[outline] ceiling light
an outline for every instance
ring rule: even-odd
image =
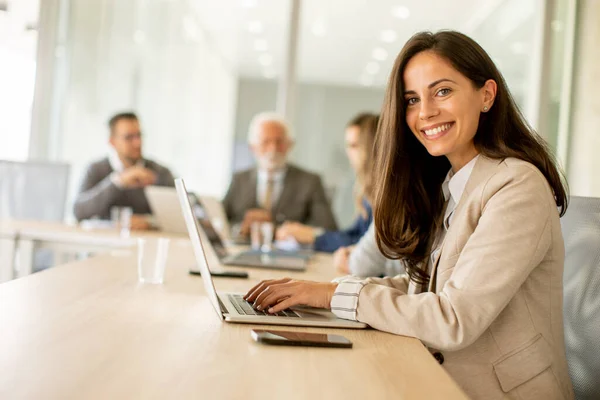
[[[380,67],[378,63],[374,61],[371,61],[366,65],[366,69],[365,69],[367,73],[373,75],[378,73],[380,69]]]
[[[318,19],[318,20],[314,22],[311,28],[312,33],[316,36],[318,37],[322,37],[326,35],[327,34],[327,30],[324,22],[323,19]]]
[[[372,53],[372,57],[376,60],[380,61],[384,61],[387,59],[388,55],[387,51],[383,48],[379,47],[377,48],[375,48]]]
[[[380,33],[380,38],[383,42],[388,43],[392,43],[396,41],[397,39],[397,33],[393,30],[389,29],[391,30],[385,30]]]
[[[248,31],[251,33],[257,34],[263,32],[263,24],[259,21],[250,21],[248,24]]]
[[[402,19],[408,19],[410,16],[410,10],[405,6],[397,6],[392,9],[392,15],[397,18]]]
[[[242,7],[247,8],[253,8],[257,6],[257,0],[242,0],[241,3]]]
[[[254,42],[254,46],[255,50],[260,52],[267,51],[268,49],[268,44],[267,40],[263,39],[256,39]]]
[[[525,54],[527,51],[527,47],[525,43],[523,42],[514,42],[510,47],[512,52],[515,54]]]
[[[262,54],[259,58],[258,60],[260,64],[264,66],[268,66],[272,64],[273,60],[273,57],[269,54]]]
[[[136,30],[133,38],[135,43],[140,44],[144,43],[146,38],[146,37],[145,33],[141,30]]]
[[[361,85],[366,86],[372,86],[373,84],[373,77],[368,75],[362,75],[359,81]]]

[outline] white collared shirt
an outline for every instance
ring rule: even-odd
[[[479,154],[457,172],[455,173],[450,169],[442,185],[443,196],[448,203],[444,217],[444,228],[448,230],[456,206],[459,202],[479,156]]]
[[[116,151],[112,148],[110,148],[108,152],[108,160],[110,165],[113,170],[113,171],[122,172],[125,168],[124,164],[123,163],[119,157]],[[135,166],[139,166],[143,167],[145,164],[143,158],[141,158],[136,162]]]
[[[123,185],[120,179],[120,173],[124,171],[125,167],[123,163],[119,157],[116,151],[111,147],[108,152],[108,160],[111,167],[113,171],[110,176],[112,183],[122,190]],[[144,167],[145,165],[143,158],[140,158],[135,165],[136,166]]]
[[[455,173],[451,170],[447,174],[442,186],[443,195],[447,203],[445,214],[444,213],[443,231],[439,232],[433,245],[434,249],[431,254],[428,264],[428,271],[431,273],[434,261],[439,254],[443,242],[443,238],[450,226],[454,212],[462,196],[467,183],[471,175],[479,155],[477,156]],[[341,281],[337,287],[330,303],[332,312],[340,318],[352,320],[356,320],[356,315],[358,304],[358,299],[361,291],[365,284],[364,280],[354,277],[348,277]],[[422,292],[424,288],[410,280],[407,294],[417,294]]]
[[[257,203],[260,207],[264,207],[267,188],[269,179],[273,180],[273,190],[271,198],[271,205],[273,206],[277,204],[283,190],[285,177],[287,172],[287,167],[279,170],[272,172],[270,176],[268,171],[259,169],[257,176]]]
[[[479,155],[477,155],[468,163],[455,173],[450,169],[442,185],[442,190],[446,204],[446,208],[443,221],[443,231],[438,233],[433,245],[434,248],[430,255],[430,258],[427,267],[428,273],[432,272],[434,262],[438,257],[441,250],[443,239],[451,224],[455,209],[461,198],[467,183],[470,177]],[[417,285],[410,281],[409,290],[408,294],[414,294],[421,293],[424,289],[421,285]]]

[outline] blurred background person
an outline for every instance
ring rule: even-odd
[[[244,236],[248,236],[252,222],[272,222],[281,223],[287,220],[296,221],[325,229],[336,230],[337,226],[320,177],[288,163],[287,156],[293,145],[287,124],[280,116],[272,113],[262,113],[255,116],[249,126],[248,141],[257,163],[256,167],[235,174],[222,204],[231,224],[240,224],[240,233]]]
[[[74,214],[78,220],[94,218],[111,219],[111,207],[131,207],[133,214],[131,221],[131,228],[140,230],[149,229],[151,225],[148,216],[152,212],[145,195],[144,188],[149,185],[168,186],[174,186],[174,179],[169,169],[151,160],[144,159],[142,155],[142,135],[138,118],[135,113],[129,112],[116,114],[109,120],[110,138],[110,148],[108,156],[91,164],[87,169],[74,205]]]
[[[372,277],[395,276],[405,273],[405,267],[402,260],[387,259],[381,252],[376,242],[375,233],[375,227],[372,222],[367,231],[355,246],[343,247],[334,253],[333,262],[334,268],[339,272],[359,277]]]
[[[341,258],[350,251],[345,246],[355,245],[367,231],[372,220],[372,212],[369,197],[371,189],[371,175],[373,156],[373,146],[379,118],[377,114],[361,113],[354,117],[347,125],[345,135],[346,154],[356,175],[356,182],[354,192],[354,202],[358,214],[353,224],[345,230],[335,230],[323,231],[323,229],[295,222],[286,222],[277,231],[277,239],[282,240],[293,238],[301,244],[310,245],[317,251],[328,252],[334,252],[339,249],[336,259]]]

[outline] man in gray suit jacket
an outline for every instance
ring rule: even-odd
[[[286,162],[287,155],[293,144],[286,123],[279,116],[269,113],[263,113],[255,116],[249,127],[249,143],[257,162],[257,168],[236,173],[223,202],[228,219],[232,223],[241,223],[241,234],[248,235],[251,223],[257,221],[272,221],[276,223],[287,221],[294,221],[328,230],[336,230],[337,226],[319,176],[301,169]]]
[[[151,226],[145,215],[152,213],[143,189],[149,185],[174,186],[174,178],[169,170],[155,162],[142,157],[142,144],[140,126],[137,116],[132,113],[116,114],[109,122],[111,150],[108,157],[91,164],[87,170],[74,206],[74,214],[78,220],[96,217],[103,219],[110,219],[110,210],[112,206],[131,207],[134,214],[131,221],[132,229],[147,229]]]

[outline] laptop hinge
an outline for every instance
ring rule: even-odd
[[[224,305],[219,296],[217,296],[217,297],[222,314],[229,314],[229,312],[225,306]]]

